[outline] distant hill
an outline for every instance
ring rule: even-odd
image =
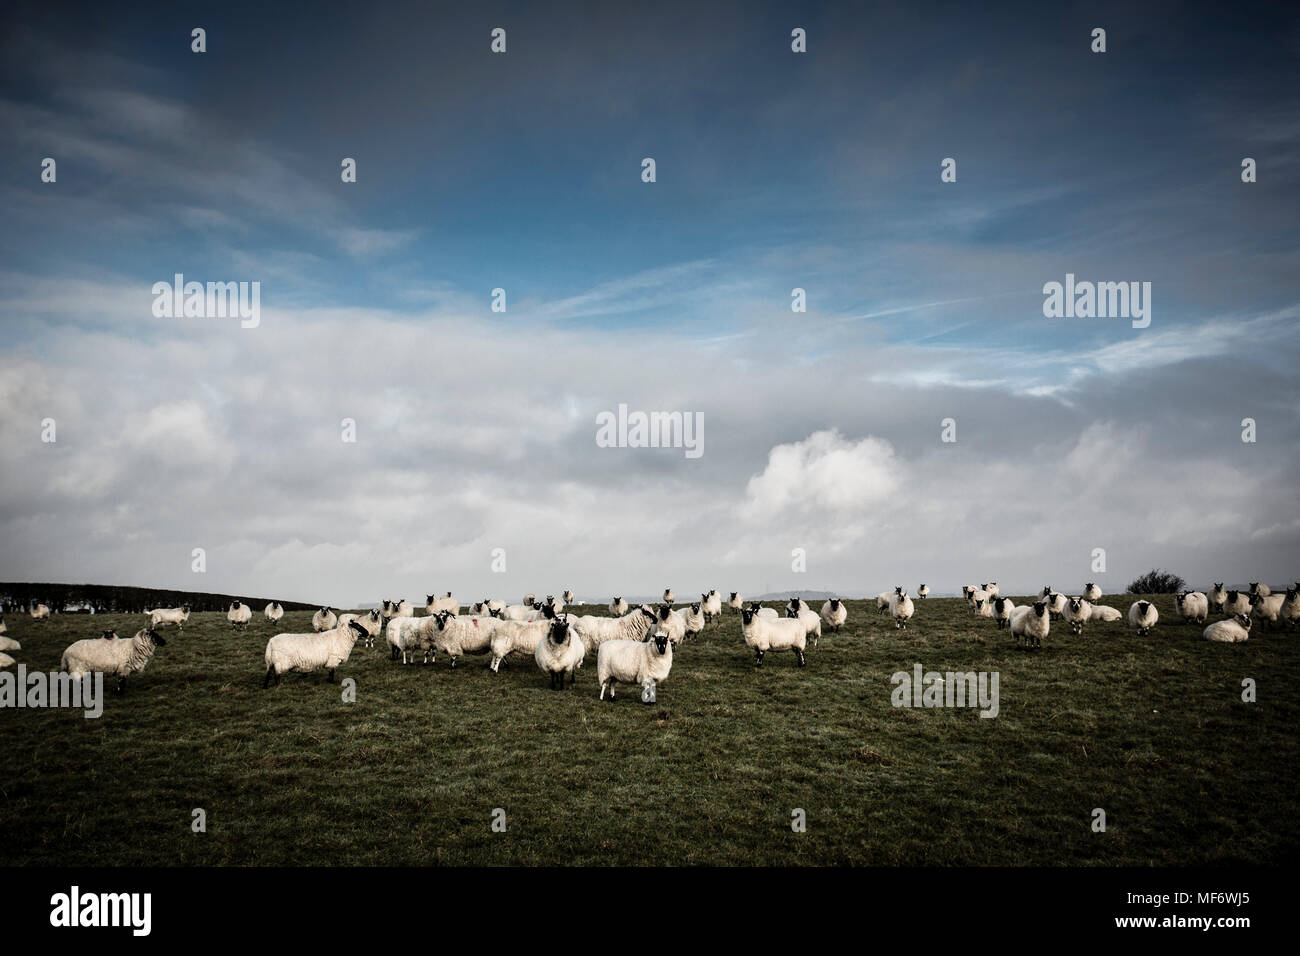
[[[9,613],[23,612],[36,603],[46,604],[53,613],[77,612],[110,613],[139,613],[161,607],[175,607],[188,604],[194,612],[225,611],[233,600],[237,599],[255,609],[263,608],[272,598],[243,595],[110,585],[0,582],[0,608]],[[304,603],[275,599],[287,610],[313,610],[318,606]]]

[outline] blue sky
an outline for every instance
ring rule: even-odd
[[[540,501],[527,550],[576,520],[569,491],[593,480],[586,417],[624,401],[705,411],[711,448],[696,470],[630,454],[593,470],[627,511],[667,507],[683,529],[688,510],[736,499],[773,467],[770,452],[833,429],[859,454],[886,440],[910,476],[925,472],[941,416],[969,413],[972,468],[1031,454],[1049,436],[1059,464],[1106,428],[1135,429],[1164,480],[1134,507],[1144,514],[1202,466],[1191,451],[1241,466],[1237,423],[1248,413],[1268,420],[1250,472],[1263,486],[1223,485],[1292,505],[1296,439],[1297,199],[1300,145],[1294,66],[1300,43],[1295,12],[1177,4],[972,7],[962,5],[742,3],[613,10],[607,5],[325,5],[309,15],[265,6],[193,4],[121,11],[19,4],[6,12],[0,78],[1,299],[12,435],[30,439],[38,394],[105,417],[96,428],[183,427],[217,441],[248,434],[286,447],[318,426],[276,387],[308,389],[323,370],[359,365],[384,385],[338,398],[367,410],[366,433],[399,450],[389,480],[419,496],[488,487]],[[121,565],[119,512],[142,510],[128,461],[96,495],[48,496],[52,480],[10,483],[0,509],[19,541],[35,533],[22,516],[46,515],[54,527],[98,520],[105,535],[94,556],[32,546],[32,562],[0,564],[6,577],[87,578]],[[266,334],[150,321],[148,287],[178,272],[192,279],[261,281]],[[1118,319],[1044,320],[1041,287],[1065,277],[1153,283],[1153,326],[1141,331]],[[897,533],[868,519],[898,486],[888,481],[834,522],[862,529],[856,545],[824,545],[823,585],[866,594],[862,550]],[[722,575],[777,581],[776,570],[737,563],[733,543],[752,502],[716,519],[691,555],[661,559],[707,587]],[[400,457],[401,433],[423,410],[495,433],[496,444],[431,442],[445,475]],[[271,532],[230,544],[229,588],[256,589],[248,570],[284,544]],[[311,508],[282,533],[310,548],[361,548],[364,508],[345,530],[304,532]],[[212,527],[177,528],[167,550],[231,524],[214,488],[194,487],[178,515],[208,501]],[[483,516],[433,550],[484,549],[510,525]],[[489,371],[451,395],[420,362],[482,363]],[[112,379],[134,390],[101,403],[82,393],[107,372],[95,359],[121,354]],[[1227,504],[1247,535],[1276,525],[1258,501]],[[935,518],[908,564],[945,547],[952,516]],[[284,583],[303,599],[363,600],[382,578],[335,598],[305,594],[314,573]],[[284,509],[284,500],[251,486],[229,508]],[[509,447],[549,466],[526,490]],[[1056,553],[1046,536],[1023,561],[1028,580]],[[239,441],[220,467],[244,476],[257,467]],[[1169,531],[1164,547],[1198,554],[1208,538]],[[664,501],[637,485],[646,472],[672,476]],[[1269,538],[1275,556],[1300,542],[1286,521]],[[41,157],[58,158],[58,184],[39,182]],[[508,53],[488,53],[490,29],[508,30]],[[206,27],[208,53],[189,52],[191,27]],[[358,183],[339,182],[342,157],[357,158]],[[600,573],[599,588],[655,591]],[[807,289],[808,313],[790,314],[790,290]],[[1239,181],[1243,156],[1259,161],[1259,182]],[[791,54],[788,34],[806,28],[809,53]],[[508,313],[489,312],[492,288],[507,289]],[[938,181],[943,157],[957,159],[957,183]],[[656,158],[658,182],[639,181],[643,156]],[[1089,52],[1094,26],[1107,29],[1107,53]],[[591,545],[574,567],[603,568]],[[993,477],[954,471],[956,488]],[[521,412],[553,402],[556,421]],[[489,372],[503,355],[524,364]],[[1169,561],[1144,552],[1134,566]]]

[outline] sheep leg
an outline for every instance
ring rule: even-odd
[[[335,683],[335,670],[331,668],[328,672],[326,682],[331,683]]]
[[[803,651],[796,647],[794,650],[797,658],[797,662],[799,667],[805,666],[805,655]]]
[[[763,650],[756,650],[755,665],[756,668],[761,668],[763,660],[764,654]]]
[[[115,691],[116,694],[120,695],[124,693],[125,681],[125,677],[119,675]]]
[[[263,684],[263,689],[267,689],[269,687],[272,677],[275,676],[275,670],[273,666],[269,666],[266,673]]]

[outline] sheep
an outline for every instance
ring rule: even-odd
[[[535,604],[531,605],[511,605],[504,608],[498,616],[505,621],[529,622],[538,620],[543,616],[540,605]]]
[[[166,646],[165,638],[150,628],[141,628],[130,640],[123,640],[110,630],[103,631],[102,637],[77,641],[64,650],[59,671],[69,673],[74,680],[90,673],[114,674],[118,678],[115,693],[120,694],[124,692],[126,677],[143,671],[158,647]]]
[[[761,668],[765,654],[770,650],[793,649],[799,667],[806,665],[805,653],[807,641],[807,629],[799,619],[783,618],[770,619],[757,616],[754,604],[748,609],[742,611],[742,633],[745,643],[755,651],[755,668]]]
[[[801,612],[811,611],[810,606],[800,598],[796,597],[792,597],[789,601],[787,607],[787,616],[796,616]],[[788,613],[791,609],[796,613],[792,615]]]
[[[974,589],[967,595],[967,603],[971,606],[972,610],[976,609],[977,602],[982,601],[988,602],[989,598],[988,592],[983,590],[982,586]]]
[[[750,608],[757,617],[767,619],[780,619],[779,613],[774,609],[761,606],[758,602],[750,602]]]
[[[987,596],[987,592],[983,592],[986,596],[975,599],[975,616],[994,618],[994,611],[992,603],[992,599]]]
[[[928,585],[923,583],[917,588],[917,597],[920,599],[927,599],[930,592]]]
[[[391,617],[412,617],[414,614],[413,605],[408,601],[403,598],[398,601],[393,603],[393,607]]]
[[[557,599],[552,595],[548,595],[543,607],[549,607],[554,614],[559,614],[567,606],[567,602],[562,598]]]
[[[615,686],[618,682],[638,684],[642,687],[642,700],[648,703],[652,702],[654,688],[669,677],[673,658],[673,646],[668,634],[660,630],[655,632],[648,641],[611,640],[600,645],[597,656],[597,674],[601,687],[599,699],[604,700],[607,689],[612,702],[615,696]]]
[[[19,642],[11,638],[0,636],[0,651],[13,651],[20,650],[21,646]]]
[[[993,599],[993,616],[996,622],[997,628],[1000,630],[1009,626],[1012,612],[1016,607],[1011,599],[998,596]]]
[[[620,617],[624,615],[628,612],[628,603],[620,596],[615,596],[610,603],[609,608],[610,614],[615,617]]]
[[[914,603],[900,585],[891,599],[890,612],[895,624],[895,629],[905,629],[914,612]]]
[[[875,598],[878,614],[882,615],[888,612],[890,606],[890,602],[893,596],[893,592],[881,592]]]
[[[1258,596],[1267,597],[1271,596],[1272,590],[1266,585],[1259,582],[1250,582],[1249,587],[1249,595],[1252,597]]]
[[[229,607],[227,614],[227,619],[234,629],[246,629],[252,615],[252,608],[238,600],[233,600]]]
[[[313,614],[312,623],[313,629],[317,632],[323,632],[334,629],[338,626],[337,618],[334,612],[327,606],[321,608]]]
[[[819,614],[814,612],[801,599],[796,606],[794,598],[787,608],[787,618],[800,621],[805,628],[806,637],[812,639],[813,646],[817,647],[821,633],[822,620]]]
[[[1089,620],[1094,622],[1111,623],[1117,622],[1123,620],[1123,615],[1118,609],[1104,605],[1093,604],[1091,607]]]
[[[683,615],[675,611],[666,603],[657,608],[656,617],[658,629],[667,633],[674,646],[680,645],[686,636],[686,621]]]
[[[970,596],[972,592],[978,590],[977,586],[973,585],[966,585],[961,588],[963,599],[970,603]]]
[[[562,600],[566,606],[573,603],[575,595],[571,589],[566,589],[562,594]]]
[[[426,595],[426,614],[432,615],[442,610],[448,610],[454,615],[459,614],[460,608],[460,602],[452,596],[450,591],[440,598],[435,595]]]
[[[348,660],[356,641],[367,633],[359,621],[353,620],[346,625],[318,632],[277,634],[268,641],[264,657],[267,669],[262,688],[267,689],[273,680],[278,687],[283,674],[291,672],[307,673],[319,670],[328,670],[326,682],[334,683],[336,669]]]
[[[738,612],[744,609],[743,598],[739,592],[731,592],[727,604],[728,607]]]
[[[1049,584],[1041,590],[1037,596],[1040,598],[1046,598],[1053,594],[1053,590]]]
[[[277,602],[272,602],[267,604],[264,610],[264,615],[267,621],[273,623],[277,622],[283,617],[284,611],[282,605]]]
[[[546,636],[553,622],[544,619],[530,622],[498,621],[490,636],[491,660],[489,666],[494,673],[498,672],[500,665],[511,652],[535,654],[538,643]]]
[[[720,619],[722,612],[722,604],[720,594],[715,588],[706,594],[702,594],[702,598],[701,609],[706,623],[715,619]]]
[[[707,621],[702,611],[702,603],[695,603],[672,612],[681,619],[683,626],[682,640],[695,636],[702,632]]]
[[[177,608],[163,609],[155,609],[150,612],[150,621],[149,628],[155,630],[165,624],[175,624],[181,631],[188,618],[191,610],[188,604]]]
[[[841,599],[832,598],[824,603],[821,609],[820,616],[824,625],[832,628],[838,633],[847,620],[847,607]]]
[[[990,599],[995,598],[999,595],[1000,591],[997,582],[991,582],[985,585],[981,585],[981,588],[989,595]]]
[[[1044,598],[1049,607],[1049,611],[1053,618],[1057,620],[1063,619],[1065,607],[1067,602],[1067,596],[1059,592],[1053,592]]]
[[[391,620],[396,603],[388,599],[384,599],[380,608],[382,618],[386,624]]]
[[[551,621],[546,637],[538,643],[534,657],[539,668],[550,676],[551,689],[564,689],[566,674],[572,687],[576,680],[576,670],[581,666],[586,650],[584,643],[574,632],[567,615],[562,615]]]
[[[1031,605],[1024,605],[1014,608],[1011,613],[1009,630],[1011,634],[1027,647],[1041,647],[1042,639],[1048,636],[1050,629],[1050,615],[1047,603],[1040,599]]]
[[[1224,583],[1215,583],[1208,596],[1212,609],[1216,612],[1223,613],[1228,594],[1224,587]]]
[[[364,647],[373,647],[377,636],[383,627],[382,616],[376,608],[360,614],[350,613],[339,615],[337,619],[337,627],[343,627],[353,620],[358,621],[366,631],[364,642]]]
[[[1131,627],[1137,630],[1139,636],[1147,636],[1158,621],[1158,611],[1153,603],[1144,600],[1140,600],[1132,604],[1128,612],[1128,622]]]
[[[1264,595],[1258,593],[1251,598],[1251,616],[1267,620],[1273,625],[1277,625],[1287,595],[1281,593]]]
[[[1084,623],[1090,620],[1091,612],[1091,603],[1083,597],[1068,597],[1063,614],[1064,619],[1070,626],[1072,632],[1076,635],[1081,635]]]
[[[400,660],[404,664],[412,663],[415,659],[417,651],[423,650],[422,659],[424,663],[430,663],[433,657],[432,650],[432,641],[427,632],[436,619],[436,615],[417,618],[392,617],[385,627],[385,637],[390,653],[390,660],[395,661]]]
[[[674,593],[671,588],[665,588],[663,596],[663,602],[670,605],[674,603],[675,597]]]
[[[1223,603],[1223,612],[1229,616],[1234,616],[1238,614],[1250,614],[1251,610],[1250,599],[1248,593],[1229,589],[1226,593],[1226,599]]]
[[[1185,622],[1204,623],[1209,613],[1209,605],[1207,596],[1201,591],[1185,591],[1175,594],[1175,606],[1177,613],[1183,617]]]
[[[0,634],[4,634],[7,630],[7,626],[4,621],[3,616],[0,616]]]
[[[1300,621],[1300,583],[1286,591],[1281,609],[1281,616],[1288,626],[1294,628]]]
[[[536,603],[536,594],[528,593],[523,597],[522,603],[524,606],[531,607]]]
[[[44,604],[37,604],[30,609],[30,617],[35,620],[41,620],[50,618],[50,608]]]
[[[1237,614],[1232,617],[1212,623],[1203,630],[1203,638],[1210,641],[1228,643],[1244,642],[1249,638],[1249,634],[1252,624],[1252,620],[1249,614]]]
[[[489,599],[484,602],[486,606],[486,613],[498,617],[504,609],[506,605],[503,601],[495,599]]]
[[[7,654],[0,652],[0,668],[11,666],[15,664],[15,659]]]
[[[1102,596],[1102,590],[1097,584],[1090,582],[1085,585],[1082,597],[1091,604],[1095,604]]]
[[[588,653],[594,652],[604,643],[611,640],[641,641],[648,635],[657,618],[656,612],[644,603],[630,613],[620,617],[601,617],[589,615],[575,619],[570,615],[569,620]]]
[[[450,656],[452,669],[456,667],[458,658],[466,654],[484,655],[493,649],[493,638],[499,628],[517,626],[491,616],[456,616],[447,611],[441,611],[432,617],[424,620],[432,622],[432,631],[427,624],[418,631],[421,640],[431,639],[430,652],[434,647]]]

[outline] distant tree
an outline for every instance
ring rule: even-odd
[[[1184,588],[1185,582],[1183,578],[1176,574],[1158,569],[1154,569],[1140,576],[1128,585],[1127,592],[1134,594],[1162,594],[1175,593]]]

